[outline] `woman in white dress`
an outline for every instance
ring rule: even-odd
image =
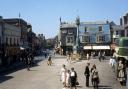
[[[69,87],[70,85],[70,77],[71,75],[70,70],[67,70],[66,77],[66,86]]]
[[[66,88],[66,72],[67,70],[64,64],[63,64],[60,72],[61,80],[64,88],[65,86]]]

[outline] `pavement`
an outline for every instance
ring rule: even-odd
[[[70,63],[66,61],[66,57],[65,56],[57,55],[53,55],[52,58],[53,62],[52,66],[48,66],[47,64],[47,60],[46,59],[45,61],[43,56],[37,57],[36,56],[35,60],[39,61],[36,66],[35,66],[29,69],[31,70],[29,71],[28,72],[26,68],[22,68],[18,70],[10,72],[6,72],[2,74],[0,74],[0,89],[63,89],[62,84],[60,80],[60,75],[59,75],[62,64],[65,64],[68,69],[71,69],[71,67],[74,67],[76,71],[78,76],[78,80],[80,84],[81,85],[77,86],[77,89],[93,89],[93,88],[90,81],[90,87],[86,87],[85,84],[85,78],[84,73],[85,67],[88,61],[87,60],[73,61]],[[108,60],[104,60],[100,62],[99,63],[98,59],[92,59],[89,61],[92,67],[93,64],[96,64],[98,71],[99,71],[100,79],[99,89],[125,89],[125,87],[120,85],[120,84],[116,79],[115,75],[111,68],[111,67],[108,62],[110,61]]]

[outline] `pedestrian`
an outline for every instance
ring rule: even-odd
[[[44,55],[46,59],[47,57],[47,53],[45,51]]]
[[[70,62],[71,62],[71,54],[68,54],[67,57],[67,61]]]
[[[77,74],[75,70],[73,69],[75,68],[71,68],[71,75],[70,80],[71,78],[71,84],[70,89],[74,89],[73,88],[77,89],[76,85],[77,79]]]
[[[97,65],[94,64],[91,68],[91,78],[92,86],[94,84],[93,77],[93,73],[92,73],[94,69],[94,67]]]
[[[89,87],[89,83],[90,71],[89,69],[90,63],[87,63],[87,67],[86,65],[84,74],[86,78],[86,87]]]
[[[28,53],[27,53],[25,58],[27,67],[27,70],[30,71],[30,58]]]
[[[69,87],[70,85],[71,80],[70,77],[71,75],[70,70],[67,70],[66,75],[66,86]]]
[[[126,89],[128,89],[128,60],[126,63]]]
[[[118,71],[118,77],[119,77],[118,79],[122,85],[124,80],[125,80],[124,67],[124,66],[121,60],[119,62],[118,69],[119,73]]]
[[[65,65],[63,63],[60,73],[60,79],[63,85],[63,88],[67,87],[66,86],[66,72],[67,70]]]
[[[47,63],[50,67],[52,63],[52,61],[51,56],[49,56],[48,59]]]
[[[101,63],[101,52],[100,50],[98,54],[99,60]]]
[[[102,59],[105,60],[105,50],[102,54]]]
[[[93,66],[92,76],[93,80],[93,83],[94,89],[98,89],[99,80],[99,76],[98,71],[96,68],[96,66],[97,65]]]
[[[89,59],[89,54],[87,52],[86,57],[88,61]]]

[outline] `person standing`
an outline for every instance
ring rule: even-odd
[[[70,70],[67,70],[66,75],[66,86],[69,87],[70,85],[70,77],[71,75]]]
[[[90,63],[87,63],[87,67],[86,65],[84,74],[86,78],[86,86],[89,87],[89,83],[90,71],[89,69]]]
[[[93,83],[94,89],[98,89],[99,80],[99,76],[98,72],[96,68],[96,64],[95,66],[93,66],[92,76],[93,80]]]
[[[62,81],[63,87],[64,89],[66,86],[66,72],[67,70],[64,64],[63,63],[60,73],[60,80]]]
[[[86,56],[87,60],[89,60],[89,56],[88,52]]]
[[[123,61],[119,61],[118,69],[119,73],[118,71],[118,77],[120,78],[118,78],[121,84],[123,84],[124,79],[125,80],[124,76],[125,78],[124,71],[124,66],[122,62]]]
[[[126,89],[128,89],[128,60],[126,63]]]
[[[71,68],[71,75],[70,80],[71,78],[71,84],[70,89],[73,89],[73,87],[76,89],[77,89],[76,84],[77,78],[77,74],[75,70],[73,69],[75,68]]]
[[[94,64],[91,69],[91,78],[92,86],[94,84],[93,79],[93,73],[92,73],[94,69],[94,67],[97,65]]]

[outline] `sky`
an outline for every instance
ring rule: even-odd
[[[19,18],[19,12],[22,19],[23,19],[32,25],[32,27],[33,31],[37,34],[41,34],[43,33],[46,38],[49,38],[54,37],[58,34],[60,21],[59,22],[60,16],[62,21],[70,22],[74,22],[77,16],[81,17],[80,18],[80,21],[84,22],[97,21],[104,21],[108,20],[109,21],[113,21],[117,24],[119,24],[119,19],[127,13],[128,13],[128,0],[1,0],[0,5],[0,15],[4,17],[2,18]]]

